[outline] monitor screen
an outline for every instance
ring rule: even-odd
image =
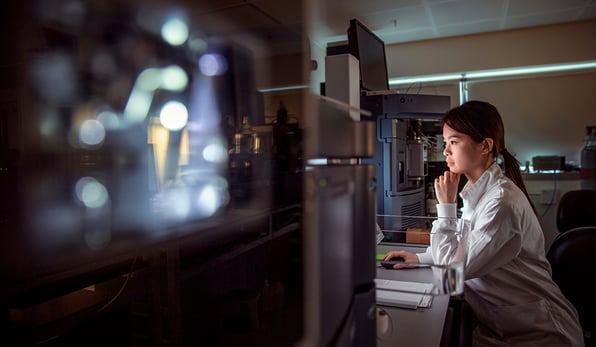
[[[356,19],[351,19],[348,31],[348,41],[350,54],[358,58],[360,65],[360,71],[361,89],[368,91],[389,90],[387,68],[384,42],[363,24]]]

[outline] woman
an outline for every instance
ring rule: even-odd
[[[584,346],[583,335],[576,310],[564,296],[552,279],[550,265],[545,257],[543,233],[522,179],[518,161],[507,151],[504,141],[504,125],[496,108],[488,102],[471,101],[449,111],[443,118],[444,153],[449,170],[434,181],[439,219],[433,222],[430,246],[426,253],[416,254],[404,251],[393,251],[384,256],[386,260],[400,256],[407,262],[446,264],[462,253],[462,246],[466,255],[464,296],[474,312],[478,322],[473,332],[474,346]],[[461,221],[456,218],[458,185],[461,175],[465,175],[468,181],[460,193],[463,203]],[[470,230],[464,238],[456,237],[457,225],[463,221],[470,225]],[[496,163],[502,159],[504,170]],[[466,245],[458,242],[467,238]]]

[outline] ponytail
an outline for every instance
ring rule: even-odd
[[[521,171],[519,167],[520,165],[519,161],[510,153],[505,148],[500,151],[500,153],[503,158],[503,167],[505,175],[513,181],[520,190],[522,190],[533,210],[537,214],[536,209],[531,199],[530,198],[524,183]]]

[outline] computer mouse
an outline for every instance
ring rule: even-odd
[[[396,264],[403,263],[405,262],[404,258],[400,257],[396,257],[389,260],[381,261],[381,264],[384,268],[389,269],[393,269],[393,266]]]

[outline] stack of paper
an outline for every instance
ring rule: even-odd
[[[430,293],[433,287],[433,283],[423,283],[381,279],[375,279],[376,288],[376,300],[377,304],[382,305],[413,309],[420,307],[429,307],[432,300]]]

